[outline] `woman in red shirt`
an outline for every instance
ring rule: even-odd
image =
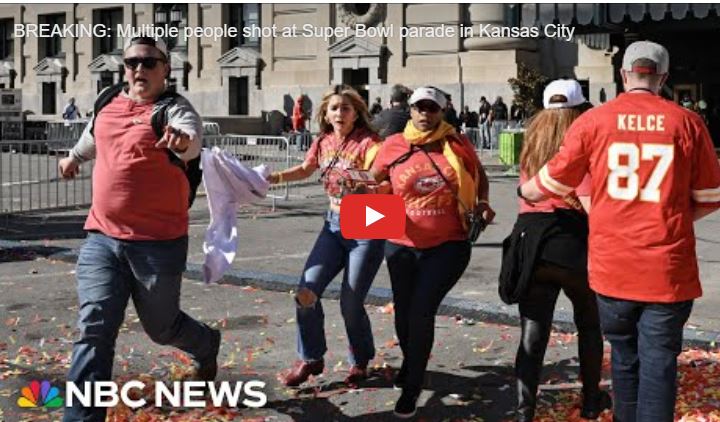
[[[369,318],[364,307],[364,300],[383,259],[384,240],[360,240],[344,238],[340,232],[339,209],[342,197],[346,193],[340,182],[346,169],[369,169],[379,147],[380,139],[370,126],[370,117],[365,103],[360,95],[350,87],[339,85],[324,95],[318,110],[317,120],[322,133],[313,142],[302,164],[270,175],[268,179],[272,184],[300,180],[310,177],[317,169],[321,170],[321,178],[330,203],[321,232],[309,256],[300,279],[296,295],[298,334],[297,348],[300,359],[282,379],[286,386],[299,386],[312,375],[319,375],[324,369],[323,355],[327,350],[324,329],[324,313],[320,299],[326,287],[340,271],[345,270],[341,286],[340,303],[349,342],[349,359],[351,366],[345,383],[353,385],[367,376],[367,364],[374,357],[375,351]]]
[[[443,120],[443,110],[446,106],[446,95],[435,87],[422,87],[415,90],[410,99],[411,117],[402,133],[388,137],[383,144],[373,166],[373,173],[381,188],[403,197],[406,209],[406,232],[401,238],[389,239],[386,244],[385,255],[391,279],[395,309],[395,327],[404,359],[395,381],[396,386],[402,386],[402,393],[395,407],[395,415],[402,418],[413,417],[434,339],[434,321],[440,303],[462,275],[469,262],[472,242],[468,241],[469,215],[483,217],[488,224],[495,214],[488,205],[488,180],[470,141]]]
[[[587,270],[587,247],[588,225],[585,209],[589,209],[590,180],[587,176],[582,184],[570,195],[562,199],[550,199],[532,204],[519,200],[520,213],[510,238],[522,239],[512,243],[514,248],[522,249],[523,262],[515,264],[526,272],[523,285],[514,292],[515,297],[508,299],[507,294],[503,298],[507,303],[518,302],[521,319],[521,340],[517,353],[515,366],[518,391],[518,421],[532,421],[535,413],[537,390],[544,357],[550,334],[554,309],[560,290],[564,291],[573,304],[574,318],[577,328],[581,378],[583,382],[583,401],[581,416],[592,420],[611,405],[610,397],[599,388],[603,350],[603,344],[595,295],[588,285]],[[556,80],[548,85],[544,93],[544,109],[532,118],[526,132],[520,159],[520,185],[534,176],[559,150],[565,133],[575,119],[589,107],[576,80]],[[507,264],[506,257],[516,252],[504,250],[503,273]]]

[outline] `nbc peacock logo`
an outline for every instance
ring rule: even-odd
[[[59,394],[60,392],[58,388],[51,385],[49,381],[45,380],[39,381],[34,379],[29,386],[26,386],[21,389],[21,397],[18,398],[17,403],[19,407],[26,408],[35,408],[39,407],[54,408],[60,407],[64,405],[64,400]]]

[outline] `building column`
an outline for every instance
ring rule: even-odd
[[[481,25],[490,31],[493,28],[501,27],[505,26],[504,4],[470,4],[468,8],[470,18],[473,28],[473,37],[465,39],[463,45],[467,51],[480,50],[496,50],[519,49],[528,49],[532,50],[536,49],[536,43],[534,39],[505,37],[499,38],[482,37],[480,31]]]
[[[462,105],[468,105],[472,109],[478,109],[480,96],[484,96],[491,102],[498,96],[502,97],[508,105],[512,102],[513,94],[507,79],[517,77],[518,63],[524,63],[534,67],[538,65],[538,40],[525,38],[493,38],[480,36],[480,24],[489,29],[505,26],[505,4],[469,4],[467,9],[473,28],[473,36],[463,40],[464,51],[459,53],[460,65],[462,69],[463,98]]]

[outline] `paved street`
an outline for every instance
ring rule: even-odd
[[[269,200],[259,206],[243,207],[239,213],[238,224],[240,244],[234,266],[234,270],[258,272],[283,276],[290,281],[297,278],[322,225],[322,217],[327,201],[318,185],[291,189],[291,197],[289,201],[278,200],[276,210],[272,211]],[[515,307],[504,307],[497,294],[497,278],[499,271],[502,241],[510,232],[516,218],[517,204],[514,191],[518,178],[500,176],[499,172],[491,180],[491,202],[497,213],[496,221],[482,234],[474,248],[471,262],[463,277],[450,294],[454,297],[486,305],[501,312],[513,314]],[[696,223],[697,250],[704,296],[696,302],[689,326],[701,332],[720,332],[720,316],[716,311],[720,306],[720,211]],[[0,217],[0,240],[17,240],[26,239],[31,242],[41,241],[49,245],[76,248],[81,244],[84,211],[16,218]],[[189,262],[199,264],[203,262],[202,242],[209,219],[205,197],[199,197],[192,209],[190,233],[191,238]],[[384,264],[374,282],[375,287],[390,288],[388,273]],[[561,319],[568,319],[571,306],[563,297],[556,308]],[[622,251],[623,245],[617,245],[618,250]]]
[[[325,300],[328,347],[325,372],[299,389],[285,389],[276,378],[294,359],[295,319],[292,294],[230,285],[207,285],[186,279],[181,300],[185,311],[223,331],[219,380],[242,381],[257,379],[266,382],[267,405],[261,409],[238,409],[216,408],[176,411],[147,407],[135,411],[135,419],[128,419],[129,409],[121,407],[114,409],[115,421],[143,420],[217,421],[247,418],[254,421],[317,421],[321,418],[334,421],[374,421],[393,420],[392,409],[399,392],[392,389],[393,368],[400,366],[400,352],[394,337],[392,306],[368,306],[375,336],[377,355],[372,364],[372,377],[356,390],[349,390],[342,382],[346,374],[345,354],[347,347],[337,301]],[[2,254],[0,286],[6,293],[0,299],[3,318],[0,328],[0,420],[10,422],[22,421],[59,420],[61,412],[39,409],[19,409],[15,403],[20,389],[34,379],[48,379],[55,385],[63,384],[69,361],[75,316],[77,311],[72,264],[43,258],[39,249],[24,255]],[[487,323],[451,316],[437,318],[435,344],[424,391],[421,397],[418,420],[431,421],[451,420],[500,421],[511,419],[515,393],[512,369],[519,331],[516,327]],[[187,358],[172,348],[154,345],[143,332],[134,310],[130,305],[116,345],[115,380],[122,382],[137,378],[149,384],[153,380],[168,382],[182,378],[189,369]],[[576,338],[573,334],[553,333],[546,357],[546,368],[540,399],[539,418],[547,421],[578,420],[579,386],[577,379]],[[686,385],[682,390],[678,408],[684,413],[702,412],[706,415],[717,414],[720,371],[717,367],[718,353],[692,350],[684,354],[681,369]],[[603,385],[608,384],[608,364],[606,355]]]
[[[294,359],[295,316],[291,294],[225,285],[206,285],[186,279],[182,297],[183,306],[190,314],[221,329],[223,333],[220,380],[260,379],[267,382],[268,409],[242,412],[244,416],[276,416],[280,420],[316,420],[321,413],[333,420],[389,420],[398,393],[391,388],[392,368],[399,365],[399,349],[394,338],[392,307],[368,306],[374,328],[377,357],[373,363],[373,377],[357,391],[349,391],[341,382],[346,374],[345,353],[347,347],[337,301],[326,302],[326,325],[329,347],[326,372],[301,390],[282,389],[275,377]],[[30,380],[38,377],[61,383],[67,368],[76,309],[72,265],[40,258],[26,261],[4,262],[0,286],[13,295],[4,295],[2,301],[3,323],[0,327],[0,369],[3,374],[0,400],[6,421],[20,420],[21,415],[14,403],[18,390]],[[511,373],[517,330],[513,327],[442,317],[437,320],[437,337],[426,390],[422,399],[426,420],[438,420],[450,416],[469,419],[480,416],[487,420],[502,420],[512,408],[512,386]],[[172,348],[153,345],[143,332],[133,308],[129,308],[118,342],[115,370],[115,376],[123,381],[144,374],[159,380],[169,380],[188,368]],[[547,358],[554,362],[549,372],[551,378],[573,381],[575,337],[557,334]],[[49,420],[59,417],[57,412],[46,414]],[[554,390],[549,390],[547,400],[553,399]],[[26,411],[25,416],[43,413]]]
[[[190,272],[183,288],[182,305],[190,314],[223,329],[220,379],[237,381],[257,378],[266,381],[269,403],[263,410],[216,409],[184,412],[181,420],[223,420],[235,416],[274,420],[316,421],[321,414],[329,420],[390,420],[397,395],[391,385],[392,368],[399,363],[399,350],[393,338],[392,309],[387,305],[388,271],[382,268],[376,280],[373,305],[368,305],[376,338],[377,355],[372,378],[359,390],[349,391],[341,382],[344,377],[346,341],[337,302],[328,299],[326,325],[329,345],[326,372],[301,390],[281,388],[275,376],[294,360],[295,329],[293,301],[289,292],[322,223],[325,200],[317,186],[293,190],[290,202],[279,201],[274,212],[268,204],[241,209],[238,220],[241,242],[234,270],[244,275],[239,282],[230,276],[227,284],[205,286]],[[57,420],[60,413],[31,409],[21,412],[15,403],[19,389],[31,380],[41,378],[61,383],[66,373],[77,311],[72,256],[82,240],[83,210],[46,215],[0,218],[0,287],[5,292],[0,298],[0,420]],[[452,307],[445,307],[445,315],[438,318],[436,342],[419,418],[423,420],[474,420],[497,421],[511,419],[515,391],[511,373],[518,334],[517,327],[455,316]],[[496,291],[501,242],[516,218],[514,188],[517,179],[497,176],[492,179],[492,202],[498,213],[497,221],[480,238],[465,276],[451,293],[451,299],[512,314],[513,308],[501,307]],[[133,309],[129,308],[117,345],[115,375],[121,381],[145,376],[164,381],[181,376],[187,369],[186,359],[171,348],[156,346],[143,333]],[[555,333],[546,358],[548,369],[541,399],[541,414],[552,420],[577,419],[576,342],[573,334]],[[712,216],[696,225],[705,296],[697,302],[690,323],[691,332],[713,334],[720,329],[718,314],[720,281],[720,216]],[[718,352],[687,351],[683,368],[689,388],[707,393],[683,401],[683,412],[710,412],[720,406],[716,392],[720,378],[691,372],[715,373]],[[190,263],[202,263],[202,238],[208,218],[205,200],[201,197],[192,211]],[[272,291],[250,287],[256,280],[281,280]],[[559,321],[567,317],[568,301],[562,300],[558,306]],[[148,416],[169,415],[170,410],[142,409]],[[461,312],[470,308],[457,305]]]

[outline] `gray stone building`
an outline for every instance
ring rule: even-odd
[[[313,107],[330,84],[351,83],[368,98],[382,97],[385,103],[392,85],[399,82],[411,87],[429,83],[449,92],[457,109],[465,105],[477,108],[481,94],[491,100],[500,95],[509,104],[513,96],[507,80],[516,76],[520,62],[541,70],[547,77],[574,77],[581,81],[591,102],[600,103],[615,96],[619,85],[617,70],[624,46],[636,39],[654,39],[669,45],[672,67],[668,96],[686,96],[718,102],[720,86],[714,77],[720,67],[719,46],[709,41],[719,26],[715,5],[651,4],[340,4],[60,4],[0,5],[0,88],[22,88],[23,108],[32,120],[58,118],[66,101],[73,96],[83,113],[91,109],[95,95],[104,87],[122,80],[122,35],[115,26],[166,25],[179,28],[216,27],[286,27],[348,28],[330,36],[265,36],[254,34],[220,38],[179,36],[168,40],[171,46],[171,78],[180,93],[188,97],[205,117],[222,121],[226,130],[258,131],[258,122],[272,111],[289,114],[295,97],[305,94]],[[16,24],[101,25],[112,29],[103,36],[13,37]],[[571,40],[543,35],[542,29],[549,24],[567,24],[576,29]],[[522,37],[495,33],[496,28],[540,28],[540,36]],[[427,35],[428,28],[455,28],[452,34],[439,37]],[[358,35],[352,28],[359,24],[383,33]],[[424,36],[401,36],[400,29],[422,31]]]

